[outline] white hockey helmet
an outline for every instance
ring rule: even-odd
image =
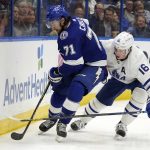
[[[115,49],[123,50],[124,51],[125,50],[126,51],[126,55],[129,53],[130,49],[133,45],[134,43],[134,39],[132,35],[127,32],[121,32],[121,33],[117,35],[114,39],[113,44]]]

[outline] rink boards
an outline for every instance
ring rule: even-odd
[[[33,111],[39,100],[42,93],[45,88],[48,81],[47,77],[47,73],[49,69],[53,66],[57,66],[57,59],[58,55],[56,39],[36,39],[24,40],[17,39],[13,40],[8,40],[0,41],[0,66],[1,70],[0,77],[0,100],[1,98],[0,105],[0,135],[11,131],[25,125],[25,123],[15,121],[7,118],[14,116],[22,119],[26,118],[30,118]],[[36,118],[46,117],[48,108],[49,100],[50,96],[52,92],[50,88],[36,114]],[[82,100],[81,105],[84,105],[94,98],[96,93],[99,88],[99,84],[95,89]],[[149,41],[138,41],[137,44],[141,47],[145,48],[145,51],[150,46]],[[118,100],[123,99],[130,99],[130,91],[125,91],[122,95],[117,98]]]

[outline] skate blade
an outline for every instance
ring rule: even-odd
[[[126,139],[126,135],[125,137],[119,136],[121,135],[116,134],[114,138],[114,139],[118,141],[122,141]]]
[[[57,135],[56,137],[56,141],[60,143],[65,141],[65,139],[67,138],[63,137]]]

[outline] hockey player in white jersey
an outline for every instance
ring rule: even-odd
[[[116,127],[116,133],[115,138],[118,139],[124,139],[126,136],[127,126],[131,123],[137,118],[138,114],[132,114],[129,112],[136,111],[140,111],[143,107],[143,106],[146,102],[149,94],[150,97],[150,65],[148,60],[142,50],[134,44],[134,39],[132,35],[126,32],[122,32],[112,40],[105,41],[102,43],[106,51],[107,57],[107,67],[111,77],[108,81],[97,94],[95,99],[91,101],[90,102],[85,108],[84,114],[93,114],[98,113],[103,109],[108,106],[112,105],[116,97],[120,95],[121,93],[127,89],[130,89],[132,92],[131,98],[129,102],[126,106],[125,109],[126,115],[123,115]],[[71,124],[71,128],[74,130],[79,130],[85,126],[92,118],[88,117],[84,118],[81,118]],[[150,113],[150,106],[149,108],[149,115]]]

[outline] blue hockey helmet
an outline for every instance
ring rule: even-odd
[[[68,13],[63,6],[59,5],[53,5],[49,7],[47,13],[47,17],[46,15],[47,21],[49,21],[58,20],[62,18],[60,17],[67,17],[70,15]]]

